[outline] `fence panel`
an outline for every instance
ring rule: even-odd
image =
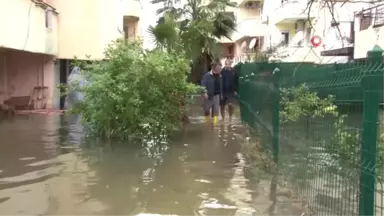
[[[376,47],[368,55],[367,62],[325,65],[318,65],[307,63],[253,63],[239,64],[235,68],[240,77],[239,99],[242,119],[244,123],[248,124],[256,136],[267,150],[271,150],[278,168],[280,181],[287,181],[301,199],[306,202],[310,210],[317,215],[383,215],[383,178],[384,149],[383,112],[380,108],[383,102],[383,78],[384,70],[382,58],[382,50]]]

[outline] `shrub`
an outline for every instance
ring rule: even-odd
[[[323,117],[328,114],[330,114],[334,116],[338,116],[337,108],[334,104],[335,98],[331,95],[324,99],[319,98],[316,92],[311,92],[308,87],[304,84],[297,87],[282,89],[281,99],[282,109],[280,112],[281,120],[283,122],[290,122],[297,121],[301,117],[313,117]]]
[[[360,161],[361,147],[361,135],[358,128],[348,127],[346,120],[349,115],[339,113],[334,96],[329,95],[327,98],[320,98],[316,92],[311,92],[309,88],[304,84],[300,86],[286,89],[282,89],[281,100],[282,109],[280,113],[282,123],[295,122],[302,118],[315,118],[317,117],[324,118],[327,114],[332,116],[333,125],[331,125],[332,135],[329,137],[323,137],[325,150],[343,167],[353,167],[362,168],[361,166],[367,166]],[[379,180],[382,181],[381,177],[384,164],[384,135],[380,134],[378,138],[376,156],[376,168],[380,178]]]
[[[123,139],[131,137],[137,137],[144,138],[149,136],[153,139],[165,139],[171,131],[180,125],[180,120],[187,102],[186,97],[189,93],[196,91],[196,87],[188,82],[186,75],[190,71],[188,62],[182,54],[168,53],[159,50],[146,52],[141,47],[139,42],[127,42],[118,40],[111,44],[107,49],[105,53],[107,60],[79,65],[82,75],[90,82],[83,87],[73,85],[68,87],[85,93],[84,99],[71,108],[70,113],[80,114],[85,125],[92,134],[111,139]]]

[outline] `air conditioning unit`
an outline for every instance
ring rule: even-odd
[[[259,8],[260,6],[260,2],[258,1],[249,1],[245,3],[245,7],[251,9],[255,8]]]

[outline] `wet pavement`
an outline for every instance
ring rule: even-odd
[[[248,176],[245,168],[247,164],[241,152],[241,144],[246,134],[238,119],[214,127],[204,124],[201,117],[191,118],[191,124],[187,125],[170,143],[154,149],[139,148],[125,143],[101,143],[84,139],[81,127],[75,117],[43,116],[25,116],[0,122],[0,214],[58,215],[71,214],[104,215],[106,214],[119,215],[264,215],[272,214],[281,215],[300,215],[300,210],[292,206],[288,198],[277,198],[277,203],[270,197],[271,177]]]

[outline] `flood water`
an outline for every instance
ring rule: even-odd
[[[215,127],[204,125],[200,117],[192,118],[192,123],[188,125],[174,139],[171,143],[155,149],[138,148],[128,144],[105,143],[85,141],[81,128],[76,119],[57,116],[35,116],[21,117],[0,122],[0,214],[59,215],[72,214],[105,215],[105,214],[120,215],[260,215],[272,214],[289,215],[301,215],[299,211],[293,208],[285,198],[278,199],[277,206],[270,198],[270,181],[266,178],[260,179],[256,176],[249,177],[245,171],[246,163],[241,153],[241,141],[245,135],[245,131],[238,120],[234,119],[231,123],[224,123]]]

